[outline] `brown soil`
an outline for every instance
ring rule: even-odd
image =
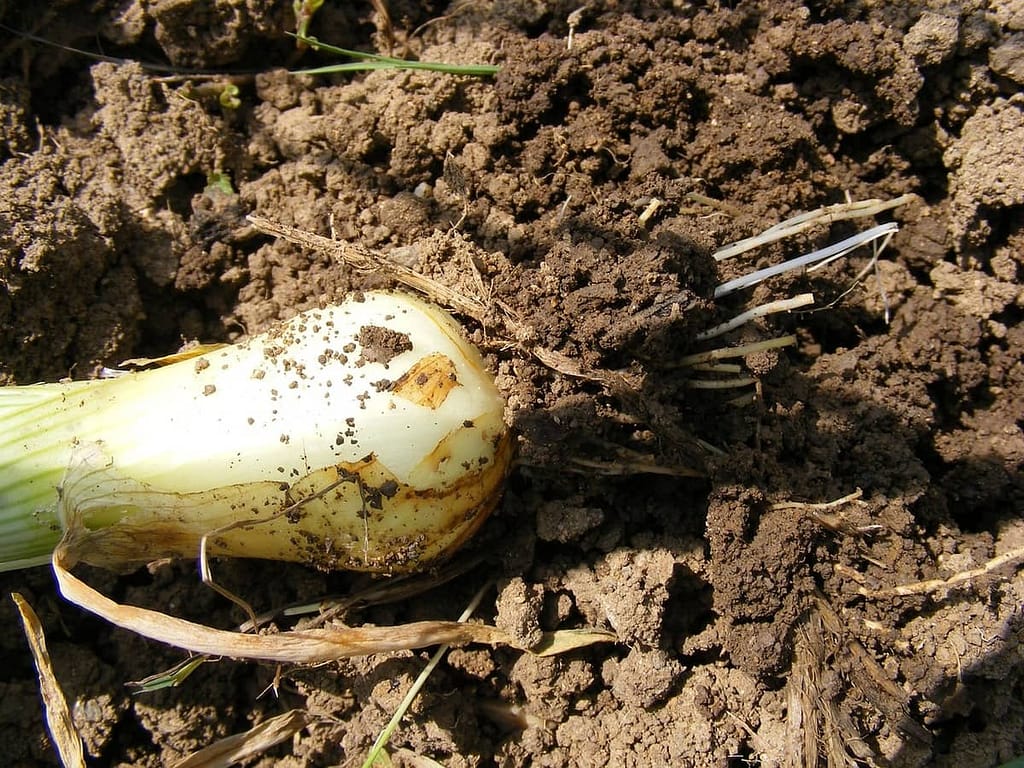
[[[325,3],[310,30],[336,45],[452,62],[492,62],[502,67],[495,79],[395,71],[299,78],[284,70],[322,61],[283,34],[294,26],[288,2],[61,2],[25,9],[0,3],[0,22],[61,44],[129,59],[230,72],[240,106],[222,108],[227,74],[206,80],[86,56],[4,32],[0,38],[0,381],[14,383],[88,375],[131,356],[167,354],[191,339],[225,342],[321,302],[381,283],[320,255],[261,235],[244,218],[249,213],[357,243],[472,292],[478,274],[494,307],[506,306],[519,323],[520,339],[464,318],[485,350],[509,401],[521,458],[502,503],[471,546],[486,558],[469,576],[402,603],[349,613],[347,622],[386,624],[455,616],[488,578],[499,581],[480,614],[529,642],[540,631],[582,625],[613,629],[621,641],[549,659],[479,646],[456,649],[434,675],[390,744],[404,765],[426,755],[447,765],[812,765],[987,766],[1024,754],[1024,575],[1013,564],[942,589],[901,597],[883,590],[982,567],[991,558],[1024,546],[1024,5],[1003,1],[590,3],[570,30],[579,2],[390,3],[391,33],[369,2]],[[46,568],[4,575],[0,588],[25,594],[42,616],[57,670],[95,765],[161,766],[290,707],[305,708],[317,721],[252,765],[323,766],[357,764],[424,664],[422,651],[283,670],[232,661],[204,665],[180,688],[133,696],[124,686],[181,660],[169,649],[114,629],[61,601]],[[799,347],[745,362],[758,377],[760,399],[747,407],[728,405],[729,394],[690,389],[674,361],[709,346],[692,340],[743,305],[809,290],[840,294],[860,264],[784,279],[735,300],[711,299],[716,282],[849,234],[851,223],[813,231],[718,272],[709,254],[793,214],[851,199],[917,194],[919,201],[894,212],[902,230],[872,277],[830,311],[771,320],[737,335],[748,340],[793,331]],[[0,750],[7,766],[52,765],[30,656],[8,600],[1,606]],[[242,614],[196,579],[192,563],[156,565],[127,577],[87,570],[90,583],[120,600],[230,627]],[[365,581],[350,575],[243,561],[217,564],[218,579],[261,609],[353,591]],[[583,376],[564,376],[530,354],[531,347],[564,355]],[[781,502],[827,502],[862,489],[863,500],[822,511]],[[636,465],[701,468],[705,479],[653,474]],[[211,174],[226,174],[237,194],[207,186]],[[655,196],[664,203],[645,225],[639,216]],[[720,208],[693,201],[692,192],[722,201]]]

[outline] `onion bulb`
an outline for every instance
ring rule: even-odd
[[[0,571],[45,563],[63,535],[78,560],[118,570],[161,557],[195,557],[204,538],[208,554],[301,562],[323,569],[350,569],[385,573],[415,570],[454,550],[473,533],[495,505],[510,464],[511,440],[503,416],[504,402],[479,355],[446,312],[406,295],[375,292],[358,294],[339,305],[308,311],[262,334],[160,367],[99,380],[0,388]]]

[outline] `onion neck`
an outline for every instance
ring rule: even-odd
[[[69,447],[66,435],[79,416],[62,406],[69,390],[91,382],[81,382],[76,385],[51,384],[0,388],[0,572],[47,563],[62,534],[58,508],[61,484],[68,465]]]

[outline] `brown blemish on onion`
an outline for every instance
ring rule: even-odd
[[[402,376],[393,384],[392,391],[395,396],[403,398],[415,404],[435,410],[441,406],[455,387],[459,385],[456,366],[450,358],[440,353],[434,353],[419,360]]]

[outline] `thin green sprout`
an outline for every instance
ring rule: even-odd
[[[293,5],[293,9],[296,19],[296,36],[299,40],[301,46],[301,40],[306,37],[309,25],[313,17],[323,4],[323,0],[294,0]]]
[[[232,83],[228,83],[221,91],[218,97],[218,102],[223,109],[228,111],[240,109],[241,105],[241,101],[239,97],[240,93],[238,86]]]
[[[207,175],[207,184],[204,190],[204,194],[210,194],[219,193],[225,195],[232,196],[237,194],[232,184],[231,178],[229,174],[218,172],[214,172]],[[114,376],[123,374],[125,371],[118,371]],[[111,371],[116,369],[106,369],[104,370]]]
[[[210,656],[200,655],[184,660],[166,671],[149,676],[140,681],[126,683],[130,691],[135,694],[143,694],[167,688],[180,686],[196,669],[204,663],[212,660]]]
[[[813,304],[814,298],[812,294],[806,293],[791,298],[779,300],[760,305],[744,312],[727,321],[700,333],[695,336],[696,340],[703,341],[717,337],[737,328],[754,319],[771,314],[787,311]]]
[[[752,237],[737,241],[716,251],[713,256],[716,261],[721,261],[746,252],[753,249],[794,235],[818,224],[829,224],[838,221],[867,217],[904,205],[915,199],[915,195],[907,194],[887,201],[873,199],[824,207],[792,217],[777,224]]]
[[[407,711],[430,675],[438,665],[450,648],[450,644],[444,644],[437,649],[399,705],[389,722],[382,731],[376,740],[361,768],[371,768],[381,754],[391,736],[397,728],[401,719]],[[491,587],[493,583],[487,582],[476,593],[457,621],[461,623],[467,622],[479,605],[484,595]]]
[[[295,35],[298,40],[313,49],[359,60],[354,62],[294,71],[291,74],[304,74],[309,75],[387,69],[423,70],[455,75],[494,76],[500,69],[497,65],[477,64],[462,65],[436,62],[412,61],[383,55],[341,48],[321,42],[314,37]]]

